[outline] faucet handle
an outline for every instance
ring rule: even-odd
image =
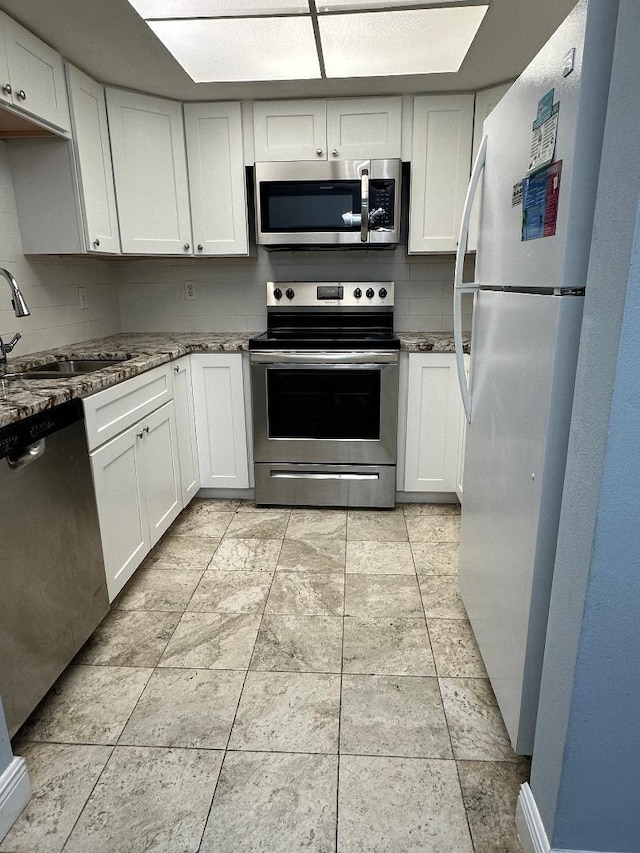
[[[3,348],[5,352],[11,352],[22,337],[22,333],[16,332],[10,341],[3,344]]]

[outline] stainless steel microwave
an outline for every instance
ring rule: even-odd
[[[286,247],[356,247],[369,248],[391,246],[399,242],[400,219],[401,159],[365,160],[271,162],[255,163],[257,243],[267,248]]]

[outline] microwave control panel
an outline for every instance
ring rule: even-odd
[[[369,187],[369,208],[370,212],[369,221],[369,226],[372,230],[393,228],[394,222],[394,211],[395,181],[391,179],[371,179]]]

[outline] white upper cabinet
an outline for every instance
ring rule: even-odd
[[[256,162],[269,161],[390,158],[401,156],[401,97],[363,98],[324,100],[259,101],[253,103],[255,158]]]
[[[180,103],[117,89],[106,89],[106,95],[118,211],[123,252],[133,254],[155,254],[192,255],[191,227],[182,110]]]
[[[249,251],[241,108],[240,103],[220,103],[184,104],[184,110],[193,234],[196,255],[247,255]]]
[[[329,159],[376,159],[401,158],[402,97],[365,98],[327,100],[327,146]]]
[[[462,213],[470,173],[474,106],[474,95],[435,95],[431,96],[419,96],[414,99],[409,237],[408,253],[439,253],[456,251]]]
[[[475,159],[483,137],[483,124],[485,120],[510,87],[510,83],[487,89],[476,93],[473,137],[472,166]],[[482,194],[482,184],[483,178],[481,177],[476,193],[475,201],[472,210],[470,221],[467,247],[467,251],[476,251],[477,247],[481,200]]]
[[[253,103],[255,162],[326,159],[326,102],[322,100],[287,100],[283,101],[258,101]]]
[[[6,15],[0,12],[0,73],[4,76],[0,83],[0,98],[6,103],[68,134],[70,130],[70,117],[62,56]]]
[[[77,161],[81,203],[83,208],[86,245],[87,251],[102,253],[120,253],[120,243],[106,111],[103,87],[72,66],[67,66],[73,133]]]

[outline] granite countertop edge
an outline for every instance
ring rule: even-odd
[[[124,362],[89,373],[75,376],[63,375],[60,379],[24,380],[0,380],[0,428],[7,426],[73,399],[84,398],[173,360],[192,353],[248,352],[248,341],[258,332],[230,332],[226,333],[123,333],[84,341],[11,359],[5,372],[19,372],[63,359],[112,358],[127,358]]]
[[[12,359],[8,363],[6,372],[18,372],[58,360],[72,358],[127,358],[122,363],[90,373],[45,380],[3,380],[0,374],[0,428],[7,426],[73,399],[84,398],[173,360],[192,353],[247,352],[250,338],[258,332],[230,332],[225,333],[123,333],[89,340]],[[453,333],[443,332],[416,333],[399,331],[401,350],[411,353],[441,353],[455,351]],[[463,336],[465,352],[469,352],[470,335]]]

